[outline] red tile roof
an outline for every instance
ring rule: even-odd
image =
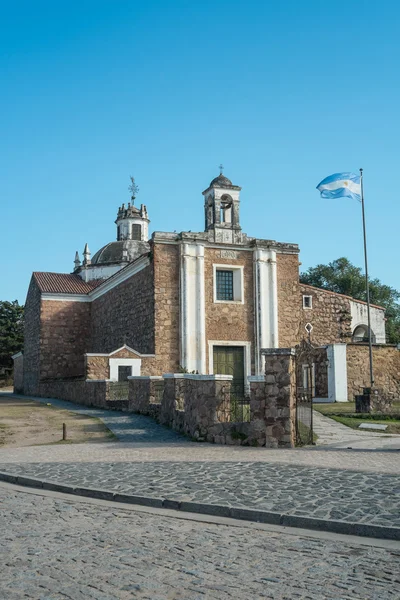
[[[69,274],[45,272],[34,272],[33,275],[41,291],[45,293],[83,294],[86,294],[99,285],[104,280],[94,280],[87,282],[83,281],[77,274]]]

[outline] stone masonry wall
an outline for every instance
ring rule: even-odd
[[[107,408],[107,403],[109,391],[109,383],[104,381],[96,382],[92,382],[78,381],[58,381],[40,382],[37,395],[46,398],[56,398],[70,401],[74,403],[101,408]]]
[[[23,381],[24,393],[29,394],[36,394],[40,375],[40,312],[41,298],[40,291],[33,277],[32,276],[27,296],[24,313],[24,368]]]
[[[121,347],[125,344],[142,354],[154,354],[154,299],[153,266],[149,265],[128,279],[101,296],[92,302],[91,343],[90,353],[109,353]]]
[[[302,336],[299,326],[300,314],[299,291],[299,263],[297,254],[277,254],[278,321],[278,325],[279,347],[291,347],[297,344],[300,340]]]
[[[19,393],[17,394],[23,393],[24,388],[23,377],[23,366],[24,358],[22,353],[16,358],[14,360],[13,380],[14,388],[14,393]]]
[[[373,345],[373,363],[374,369],[375,387],[381,390],[381,394],[391,395],[395,401],[400,399],[400,352],[396,347],[387,345]],[[350,401],[354,400],[354,396],[362,393],[364,387],[369,387],[369,349],[368,344],[360,343],[347,344],[347,365],[348,387],[348,397]]]
[[[179,246],[155,243],[153,247],[154,285],[155,317],[155,352],[156,356],[153,365],[148,364],[148,371],[141,370],[143,374],[158,375],[165,373],[177,372],[180,361],[179,349],[180,345],[179,336],[179,306],[180,302],[179,289],[179,274],[180,268]]]
[[[160,383],[164,384],[164,381],[162,377],[133,377],[129,379],[129,385],[128,400],[129,398],[128,410],[132,412],[150,416],[158,421],[160,417],[161,405],[161,398],[158,400],[160,392],[155,388],[160,386]]]
[[[252,354],[251,358],[252,366],[252,372],[254,372],[254,301],[253,268],[253,252],[243,251],[233,251],[232,258],[221,257],[221,254],[227,251],[205,247],[205,284],[206,340],[246,341],[251,342]],[[214,303],[214,280],[213,264],[225,264],[239,266],[243,266],[244,288],[244,303]],[[205,364],[209,365],[208,344],[206,344],[207,359]]]
[[[109,362],[109,356],[86,356],[86,378],[89,379],[96,380],[109,379],[110,375]]]
[[[300,332],[306,334],[304,328],[305,324],[309,322],[314,326],[311,335],[312,343],[318,345],[351,341],[351,322],[350,301],[348,297],[311,286],[300,284],[300,298],[299,300],[301,309],[300,320]],[[303,309],[302,294],[312,296],[312,309]]]
[[[84,354],[88,351],[90,330],[90,303],[86,303],[66,301],[56,301],[42,300],[41,305],[40,366],[40,380],[57,379],[65,379],[85,376],[85,365]]]

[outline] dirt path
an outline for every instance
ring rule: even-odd
[[[30,400],[17,399],[5,396],[0,399],[0,447],[18,447],[47,444],[64,443],[106,442],[115,441],[115,437],[110,431],[99,419],[74,413],[54,407],[49,403],[48,405]],[[67,433],[67,442],[62,441],[62,423],[66,423]]]

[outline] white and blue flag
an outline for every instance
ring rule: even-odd
[[[338,173],[327,177],[318,184],[317,188],[320,192],[322,198],[334,199],[342,197],[350,197],[359,201],[361,201],[361,185],[360,176],[353,173],[344,172],[346,173]]]

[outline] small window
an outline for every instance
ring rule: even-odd
[[[120,241],[121,239],[121,230],[119,225],[117,228],[117,241]]]
[[[213,264],[214,278],[214,290],[213,292],[214,302],[233,302],[244,303],[243,273],[243,267],[234,265],[217,265]]]
[[[141,225],[139,224],[133,224],[132,227],[131,239],[134,240],[141,240]]]
[[[216,270],[216,296],[217,300],[224,301],[234,301],[233,275],[233,271],[225,270]]]
[[[132,375],[132,366],[120,366],[122,365],[118,366],[118,381],[127,381],[128,377]]]
[[[312,309],[312,296],[310,295],[303,295],[303,308],[306,309]]]

